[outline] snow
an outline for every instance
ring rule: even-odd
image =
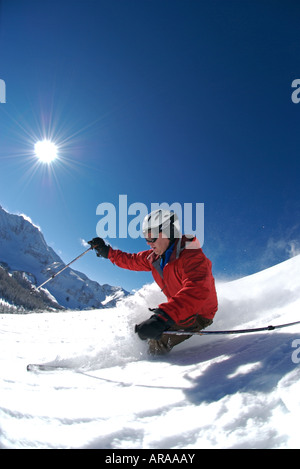
[[[300,443],[297,430],[300,413],[300,325],[272,331],[247,334],[208,336],[195,336],[175,348],[167,357],[151,358],[147,355],[146,346],[133,332],[135,324],[148,316],[147,308],[156,306],[164,296],[153,283],[117,303],[116,307],[108,309],[20,315],[12,314],[0,315],[0,448],[19,449],[30,448],[181,449],[224,448],[300,448]],[[211,330],[232,329],[281,324],[300,320],[300,255],[270,269],[242,279],[217,285],[220,306]],[[53,363],[67,368],[54,371],[36,373],[26,371],[27,363]]]

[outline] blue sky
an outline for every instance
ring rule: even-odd
[[[168,0],[51,0],[1,0],[0,21],[0,78],[6,82],[6,103],[0,104],[0,205],[14,213],[25,213],[41,228],[48,243],[67,263],[85,249],[80,240],[94,238],[99,217],[95,212],[99,204],[109,202],[118,207],[119,195],[127,194],[128,205],[139,201],[150,208],[153,202],[205,204],[204,251],[212,261],[216,278],[235,278],[250,274],[284,260],[300,251],[299,140],[300,105],[292,102],[292,81],[300,78],[300,5],[298,1]],[[74,267],[101,283],[120,285],[129,290],[135,289],[152,280],[151,274],[124,271],[88,252]],[[46,136],[59,145],[59,158],[50,165],[39,164],[34,154],[34,143]],[[142,239],[109,239],[113,246],[129,252],[137,252],[148,247]]]

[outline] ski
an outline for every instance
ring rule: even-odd
[[[28,364],[27,367],[27,371],[31,372],[46,371],[68,370],[72,370],[70,369],[72,368],[64,366],[60,365],[42,364]]]

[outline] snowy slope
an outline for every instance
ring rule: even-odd
[[[167,357],[152,360],[147,356],[145,343],[139,340],[133,332],[134,324],[147,316],[147,308],[155,306],[162,299],[162,294],[154,284],[144,287],[134,295],[123,300],[110,310],[102,310],[21,315],[0,315],[0,448],[68,448],[143,449],[250,448],[299,448],[298,424],[300,415],[300,325],[274,331],[239,335],[194,337],[174,349]],[[285,323],[300,320],[300,255],[272,268],[243,279],[218,285],[220,307],[212,330]],[[68,366],[70,369],[36,374],[26,372],[26,365],[31,362],[47,362]]]
[[[59,271],[65,265],[52,248],[48,246],[40,229],[31,222],[26,216],[11,214],[6,211],[0,206],[0,264],[8,265],[8,272],[13,271],[19,271],[29,273],[35,282],[36,286],[41,284],[55,273]],[[71,268],[68,268],[54,279],[49,282],[45,287],[53,296],[59,304],[65,308],[72,309],[102,308],[104,304],[114,306],[117,300],[129,294],[121,288],[108,285],[101,285],[96,282],[89,279],[86,275]]]

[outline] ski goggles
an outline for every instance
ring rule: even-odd
[[[153,243],[155,243],[157,241],[158,237],[156,238],[145,238],[145,241],[150,244]]]

